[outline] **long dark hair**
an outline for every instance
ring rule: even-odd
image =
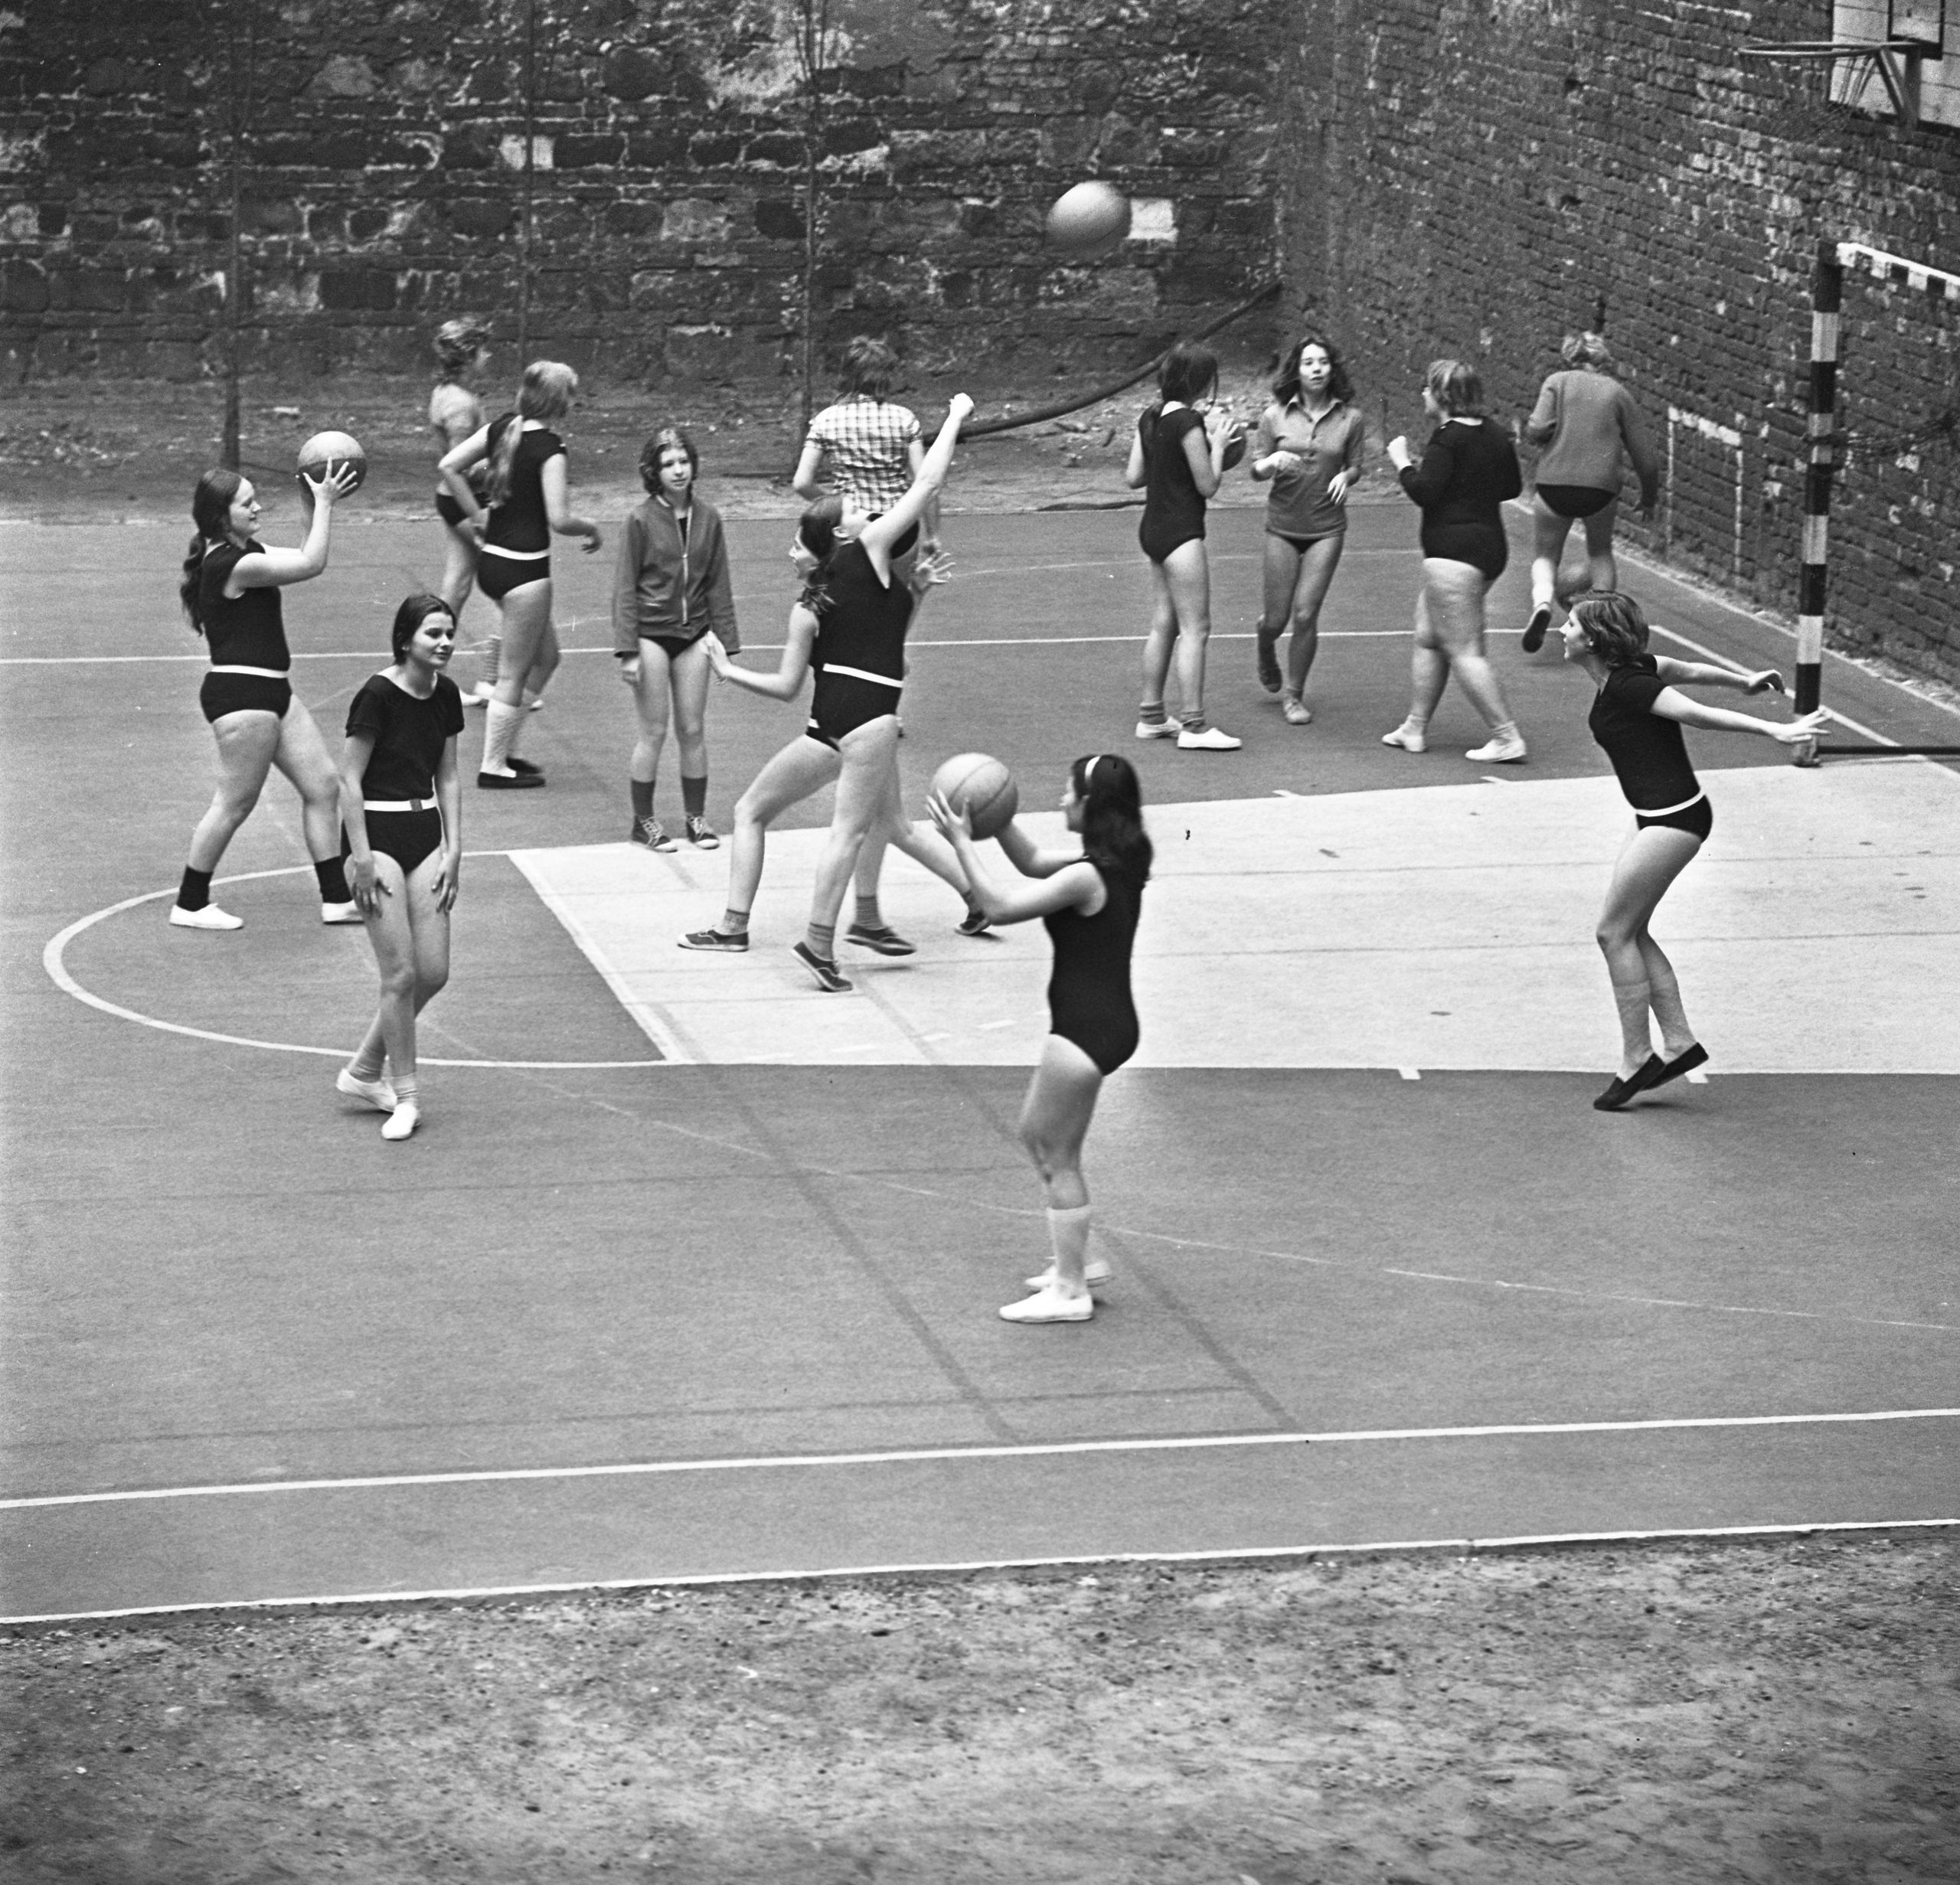
[[[1354,389],[1341,354],[1334,342],[1322,332],[1310,330],[1301,335],[1282,359],[1280,371],[1271,384],[1273,398],[1282,407],[1302,397],[1299,379],[1299,358],[1308,345],[1320,347],[1328,355],[1331,368],[1328,390],[1335,400],[1344,403],[1352,402]]]
[[[449,617],[453,626],[455,613],[444,598],[426,591],[410,595],[399,607],[392,626],[391,645],[394,661],[398,664],[403,660],[407,646],[417,629],[432,613],[440,613]]]
[[[190,541],[179,590],[181,604],[194,633],[204,632],[198,609],[201,567],[207,544],[227,537],[230,507],[246,480],[235,470],[220,466],[207,471],[200,479],[194,492],[191,514],[197,533]]]
[[[814,613],[821,615],[831,603],[827,585],[837,547],[836,528],[844,512],[843,498],[833,495],[820,499],[805,509],[799,525],[799,539],[812,555],[818,558],[818,567],[807,579],[799,600]]]
[[[1171,348],[1158,370],[1158,381],[1161,402],[1180,401],[1191,405],[1217,387],[1219,369],[1218,357],[1210,348],[1193,343],[1180,343]]]
[[[1083,808],[1080,828],[1084,857],[1090,862],[1148,881],[1155,851],[1143,823],[1139,778],[1129,762],[1119,756],[1102,753],[1078,758],[1070,768],[1070,784]]]
[[[579,383],[575,370],[561,362],[540,359],[528,366],[523,376],[515,414],[507,417],[492,454],[485,491],[486,501],[492,508],[507,501],[515,456],[521,441],[523,420],[533,420],[547,423],[565,417]]]

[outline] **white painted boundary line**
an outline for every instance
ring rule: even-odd
[[[1632,1420],[1245,1435],[1193,1436],[1178,1438],[1077,1442],[641,1462],[564,1468],[544,1467],[155,1488],[112,1492],[44,1495],[0,1500],[0,1511],[301,1492],[392,1489],[408,1487],[671,1475],[685,1474],[1148,1452],[1161,1453],[1277,1446],[1832,1425],[1960,1419],[1960,1407],[1775,1416],[1680,1417]]]
[[[1206,1550],[817,1566],[734,1573],[657,1575],[576,1582],[323,1594],[0,1616],[0,1625],[83,1622],[216,1612],[273,1612],[333,1606],[459,1603],[529,1597],[566,1596],[628,1590],[727,1586],[823,1579],[961,1575],[990,1572],[1156,1564],[1210,1564],[1312,1560],[1321,1557],[1449,1552],[1461,1555],[1577,1545],[1655,1544],[1676,1540],[1768,1539],[1905,1531],[1935,1531],[1960,1527],[1960,1518],[1913,1518],[1520,1535],[1493,1538],[1461,1537],[1216,1548]]]

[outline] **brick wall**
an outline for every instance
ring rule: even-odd
[[[1523,416],[1566,331],[1589,324],[1599,297],[1623,373],[1665,444],[1674,410],[1671,499],[1649,528],[1626,532],[1775,609],[1795,609],[1812,260],[1821,239],[1851,239],[1960,270],[1960,132],[1933,126],[1906,132],[1888,121],[1827,106],[1824,69],[1743,61],[1742,41],[1829,38],[1829,0],[1635,8],[1602,0],[1296,0],[1284,80],[1290,162],[1279,171],[1292,305],[1321,308],[1355,352],[1373,417],[1420,436],[1416,385],[1425,361],[1446,351],[1479,362],[1499,414]],[[1833,508],[1831,612],[1838,645],[1883,652],[1924,675],[1960,683],[1960,446],[1954,436],[1887,444],[1960,403],[1960,308],[1854,276],[1846,289],[1841,421],[1851,433]]]
[[[433,323],[462,309],[490,312],[512,335],[520,292],[526,90],[535,152],[529,348],[622,376],[753,378],[790,368],[803,236],[792,0],[535,0],[535,52],[528,53],[526,0],[17,0],[0,14],[0,87],[9,127],[0,145],[0,345],[8,375],[201,375],[217,367],[230,233],[229,113],[254,73],[241,220],[249,263],[248,369],[420,368]],[[926,362],[1011,358],[1019,368],[1123,366],[1274,273],[1267,61],[1281,0],[831,0],[840,34],[822,149],[827,212],[818,299],[822,338],[890,328]],[[1090,267],[1058,267],[1041,252],[1041,215],[1060,190],[1091,174],[1169,205],[1174,233]]]

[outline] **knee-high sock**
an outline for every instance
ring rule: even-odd
[[[1077,1207],[1049,1208],[1046,1214],[1057,1280],[1078,1288],[1083,1286],[1083,1274],[1091,1228],[1092,1208],[1086,1204]]]
[[[486,772],[508,774],[511,769],[509,762],[523,711],[493,700],[486,707],[482,769]]]
[[[1613,982],[1613,990],[1622,1030],[1624,1055],[1630,1069],[1637,1069],[1653,1051],[1648,1016],[1652,992],[1648,981],[1645,977],[1636,982]]]

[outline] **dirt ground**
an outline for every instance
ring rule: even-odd
[[[0,1638],[10,1736],[0,1866],[15,1885],[243,1885],[269,1880],[661,1881],[662,1885],[826,1885],[998,1880],[1037,1885],[1535,1885],[1537,1881],[1949,1882],[1960,1877],[1960,1540],[1923,1534],[1196,1566],[1184,1565],[655,1590],[513,1606],[198,1617]]]

